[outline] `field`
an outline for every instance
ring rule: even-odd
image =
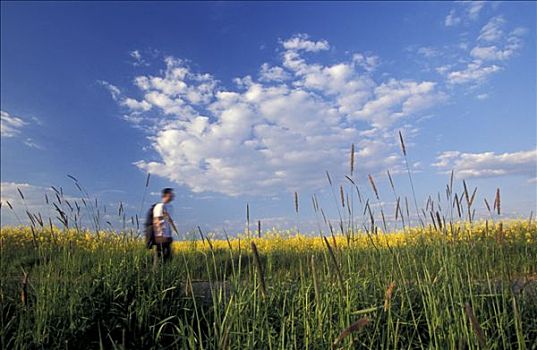
[[[368,175],[370,201],[354,179],[354,144],[351,149],[349,182],[336,188],[328,171],[326,175],[340,221],[327,217],[316,196],[311,197],[319,231],[304,235],[295,230],[261,230],[261,222],[251,231],[250,214],[247,204],[245,233],[221,237],[201,231],[173,243],[172,261],[163,261],[145,247],[139,216],[128,218],[121,202],[117,214],[120,229],[102,217],[104,208],[69,174],[80,193],[78,200],[65,198],[62,188],[54,188],[53,198],[44,198],[57,214],[54,222],[30,211],[22,191],[18,190],[29,224],[25,225],[10,201],[3,203],[2,210],[10,210],[21,225],[1,228],[1,344],[4,349],[51,348],[149,349],[154,348],[202,349],[326,349],[330,348],[441,349],[537,349],[537,226],[531,213],[528,219],[509,220],[502,216],[500,190],[496,191],[494,201],[483,200],[488,215],[476,220],[476,187],[471,191],[464,180],[460,193],[454,190],[453,171],[444,196],[429,197],[424,207],[419,209],[403,140],[400,134],[402,152],[406,162],[416,213],[411,213],[408,197],[398,196],[391,175],[387,172],[395,202],[393,214],[387,215],[374,178]],[[298,224],[300,209],[299,194],[295,191],[293,199]],[[148,173],[145,190],[149,187],[150,177]],[[140,207],[144,208],[145,192]]]
[[[141,240],[129,234],[93,233],[84,230],[51,228],[46,226],[1,228],[1,269],[2,349],[34,348],[115,348],[248,349],[407,348],[469,349],[476,348],[505,349],[537,349],[537,225],[528,220],[506,222],[452,223],[441,228],[433,225],[390,233],[361,232],[307,236],[273,232],[260,237],[242,237],[216,240],[201,233],[202,240],[174,242],[174,258],[168,263],[157,262]]]

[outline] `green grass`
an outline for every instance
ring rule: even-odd
[[[248,244],[241,251],[220,249],[213,252],[189,251],[176,253],[171,263],[154,265],[152,255],[139,241],[129,240],[111,242],[90,250],[67,241],[35,246],[31,242],[17,242],[3,228],[1,270],[1,340],[3,349],[38,348],[84,348],[289,349],[328,349],[344,329],[365,316],[369,321],[366,327],[349,335],[338,345],[344,348],[371,348],[402,349],[413,348],[464,349],[480,348],[479,330],[483,333],[484,348],[495,349],[536,349],[537,329],[537,244],[522,231],[518,238],[507,241],[474,238],[451,242],[424,239],[410,246],[379,249],[372,247],[336,248],[332,258],[327,250],[292,251],[282,246],[268,252],[258,251],[267,290],[266,296],[260,292],[258,268]],[[201,286],[195,281],[208,281],[213,290],[202,298],[199,291],[191,291]],[[21,301],[23,271],[28,273],[26,304]],[[385,292],[391,281],[397,284],[385,311]],[[476,330],[465,311],[465,304],[469,304],[478,324]],[[527,228],[535,239],[534,225]],[[334,258],[343,280],[338,279]]]

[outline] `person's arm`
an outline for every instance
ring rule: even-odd
[[[165,218],[166,218],[170,225],[177,235],[179,235],[179,233],[177,229],[173,220],[170,215],[166,212],[165,214]]]
[[[176,227],[174,222],[170,217],[170,224],[177,235],[179,235],[178,229]]]

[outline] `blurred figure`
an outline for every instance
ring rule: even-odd
[[[172,228],[178,235],[178,231],[171,216],[173,212],[173,208],[170,203],[173,201],[174,197],[173,189],[169,188],[164,188],[162,192],[161,202],[154,205],[153,210],[153,219],[154,243],[156,246],[156,259],[159,260],[168,261],[171,257],[171,245],[173,241],[172,234]]]

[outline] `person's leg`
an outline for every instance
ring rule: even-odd
[[[157,243],[156,246],[156,254],[158,258],[162,258],[161,257],[163,253],[164,248],[162,243]]]
[[[165,261],[169,261],[171,258],[171,242],[167,242],[163,244],[163,253],[164,259]]]
[[[159,263],[162,259],[163,254],[163,250],[162,243],[158,242],[155,242],[155,247],[156,245],[153,261],[153,269],[156,269]]]

